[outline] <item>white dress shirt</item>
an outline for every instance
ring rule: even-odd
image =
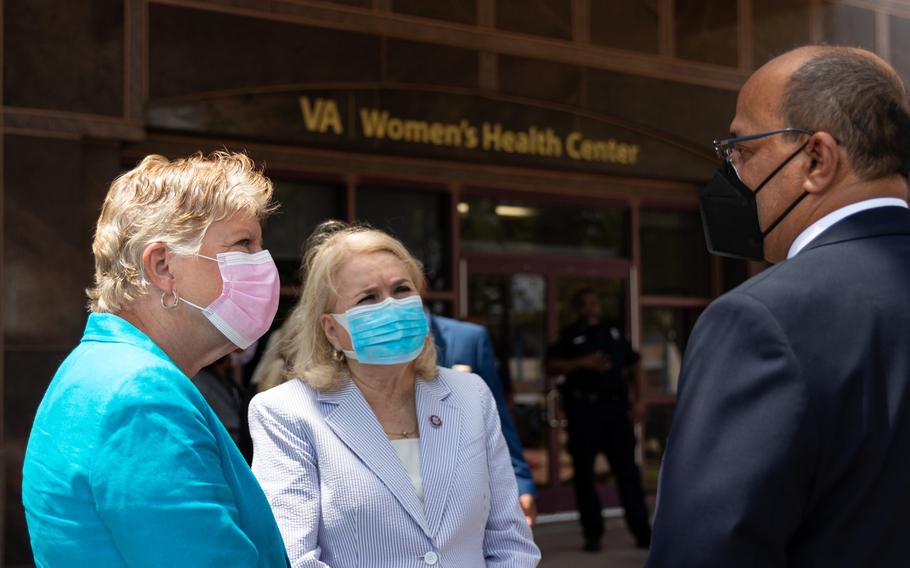
[[[410,479],[421,505],[424,505],[424,495],[421,476],[420,453],[419,439],[415,438],[406,439],[390,440],[391,445],[398,455],[408,473]]]
[[[873,198],[848,205],[826,215],[805,229],[793,242],[788,252],[787,259],[792,258],[823,232],[838,222],[849,216],[859,212],[875,208],[892,206],[908,208],[907,202],[898,198]]]

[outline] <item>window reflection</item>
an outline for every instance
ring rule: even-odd
[[[675,406],[675,398],[683,356],[691,330],[703,308],[644,308],[642,314],[641,370],[644,375],[646,399],[646,410],[642,448],[644,460],[643,474],[646,491],[651,494],[655,494],[660,464],[665,450]]]
[[[534,481],[540,486],[550,482],[548,427],[544,393],[546,378],[543,367],[543,356],[546,346],[546,279],[539,274],[472,273],[469,279],[469,320],[486,326],[493,341],[503,385],[511,395],[513,416]]]
[[[546,308],[545,281],[541,275],[531,274],[515,274],[511,280],[511,338],[509,356],[509,370],[515,392],[540,392],[544,387],[546,378],[543,369],[543,359],[546,348],[545,337]]]
[[[642,325],[641,366],[645,376],[646,391],[650,397],[676,394],[679,374],[681,367],[682,357],[688,337],[701,309],[648,308],[643,310]]]
[[[447,317],[453,317],[453,307],[450,301],[428,298],[424,298],[424,304],[432,314]]]
[[[305,241],[315,227],[324,220],[343,217],[343,185],[327,183],[274,180],[274,199],[281,205],[277,212],[268,218],[263,228],[263,244],[270,252],[278,267],[281,281],[283,285],[299,285],[299,269]]]
[[[430,290],[443,290],[451,288],[450,233],[450,218],[449,193],[379,187],[360,187],[357,192],[357,218],[390,233],[404,243],[412,253],[423,263]]]
[[[562,254],[578,256],[618,257],[627,256],[627,215],[624,209],[589,207],[571,207],[520,200],[500,200],[470,196],[457,205],[461,224],[461,247],[465,250],[476,251]]]
[[[642,210],[640,216],[642,263],[642,288],[645,295],[710,297],[710,258],[706,248],[701,220],[698,211]]]

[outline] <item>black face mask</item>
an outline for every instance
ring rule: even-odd
[[[725,161],[709,183],[703,189],[700,196],[700,208],[707,248],[710,253],[720,256],[757,260],[764,260],[763,239],[809,194],[805,191],[791,203],[779,217],[762,233],[759,223],[756,195],[764,186],[806,147],[808,140],[765,178],[753,192],[741,181],[732,165]]]

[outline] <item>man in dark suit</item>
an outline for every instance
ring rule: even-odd
[[[910,280],[910,213],[906,207],[910,114],[906,89],[892,68],[868,51],[831,47],[809,47],[788,52],[760,68],[741,89],[729,139],[714,143],[726,164],[702,193],[702,212],[709,249],[720,254],[764,258],[776,264],[712,303],[695,325],[683,362],[676,413],[662,469],[649,567],[890,567],[907,565],[910,530]]]
[[[573,293],[572,302],[578,316],[577,320],[562,329],[556,342],[547,349],[547,366],[550,375],[564,375],[566,380],[560,387],[560,394],[567,421],[568,447],[573,467],[573,484],[584,541],[583,550],[590,552],[599,552],[604,528],[601,503],[596,488],[594,467],[597,454],[603,453],[608,460],[622,506],[627,527],[634,537],[639,548],[648,548],[651,537],[648,512],[639,468],[635,461],[636,438],[630,412],[630,394],[624,370],[637,362],[640,358],[619,328],[608,324],[603,318],[601,301],[594,289],[584,288]],[[636,407],[640,401],[638,387],[633,391]]]
[[[494,353],[488,333],[484,327],[476,324],[454,320],[427,312],[431,332],[437,348],[437,362],[439,366],[459,369],[477,374],[484,380],[491,390],[497,405],[503,435],[508,447],[519,490],[519,503],[529,525],[533,525],[537,515],[535,499],[536,491],[528,463],[524,458],[522,446],[507,405],[505,395],[496,365]]]

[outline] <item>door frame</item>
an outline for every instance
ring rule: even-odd
[[[558,295],[558,279],[570,277],[585,277],[623,280],[625,292],[626,335],[632,338],[640,307],[635,268],[631,259],[616,257],[601,257],[495,252],[475,252],[462,250],[460,258],[461,297],[459,318],[468,316],[468,280],[472,274],[509,274],[526,273],[543,275],[545,281],[546,337],[548,345],[556,340],[559,332]],[[540,513],[549,514],[575,510],[574,491],[570,484],[563,484],[560,480],[560,432],[566,427],[558,421],[556,413],[559,401],[555,378],[547,376],[544,394],[545,403],[548,475],[549,482],[548,486],[538,486],[537,504]],[[598,489],[604,507],[615,507],[620,503],[613,487],[599,484]]]

